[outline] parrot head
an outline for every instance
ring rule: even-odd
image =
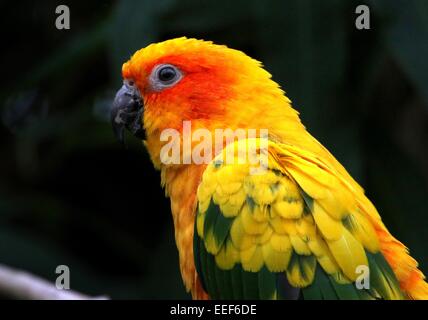
[[[182,37],[152,44],[136,52],[122,67],[123,85],[117,93],[111,112],[112,125],[119,140],[123,141],[125,127],[138,138],[143,138],[154,163],[159,164],[159,151],[163,143],[159,138],[162,131],[166,129],[183,130],[183,121],[191,121],[193,129],[202,128],[212,131],[218,128],[269,128],[281,119],[292,117],[294,123],[298,115],[290,106],[290,102],[268,72],[262,68],[261,64],[240,51],[206,41]]]

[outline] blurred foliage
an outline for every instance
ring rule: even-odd
[[[361,1],[329,0],[257,1],[137,0],[131,1],[67,1],[71,11],[71,30],[55,29],[55,7],[63,2],[7,2],[0,4],[2,18],[0,22],[3,44],[1,64],[2,73],[0,95],[1,116],[0,201],[0,262],[28,270],[54,281],[56,265],[65,264],[71,267],[71,288],[94,294],[107,294],[114,298],[188,298],[181,282],[168,202],[159,186],[159,178],[140,143],[129,137],[126,150],[114,140],[108,120],[108,109],[121,80],[121,65],[134,51],[152,42],[183,35],[211,40],[239,49],[260,60],[286,90],[309,130],[326,145],[365,188],[379,210],[391,232],[408,246],[428,274],[428,242],[426,202],[428,191],[428,1],[362,1],[371,8],[371,30],[357,31],[354,25],[356,7]]]

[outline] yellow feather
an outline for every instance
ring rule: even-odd
[[[232,242],[235,247],[240,250],[244,250],[247,249],[254,244],[254,241],[253,236],[246,234],[241,221],[241,217],[239,216],[234,219],[234,220],[231,227],[230,234]]]
[[[311,255],[311,251],[308,246],[306,242],[304,242],[300,236],[294,235],[290,235],[290,240],[294,250],[295,250],[297,254],[302,255]]]
[[[230,204],[236,206],[242,206],[242,205],[246,199],[246,195],[247,196],[243,188],[240,188],[237,192],[231,195],[230,194],[229,200]]]
[[[197,234],[198,232],[199,237],[203,238],[204,230],[205,214],[201,214],[201,213],[197,215],[196,220],[197,226],[196,224],[197,230]]]
[[[275,196],[269,184],[258,184],[258,185],[254,185],[249,193],[251,197],[252,197],[256,204],[261,205],[271,204],[274,200]]]
[[[301,151],[296,154],[292,154],[288,161],[292,164],[292,166],[304,173],[321,184],[325,187],[334,187],[337,185],[338,181],[328,168],[319,161],[312,155],[306,152],[306,156],[302,156]],[[290,153],[287,150],[286,153]]]
[[[297,234],[296,226],[294,222],[294,220],[284,219],[280,217],[277,216],[268,221],[270,222],[269,223],[272,227],[276,233],[283,234],[293,235]]]
[[[220,205],[220,209],[223,215],[226,217],[231,218],[229,217],[234,217],[239,213],[241,206],[239,205],[234,205],[229,201],[228,201],[225,203]]]
[[[326,185],[320,181],[327,180],[323,175],[320,177],[319,170],[314,169],[313,167],[303,166],[296,167],[292,165],[286,168],[291,174],[298,184],[311,198],[315,199],[324,198],[326,194]]]
[[[225,165],[220,168],[215,174],[217,182],[220,185],[226,182],[230,183],[231,182],[241,182],[243,179],[243,175],[238,173],[240,172],[235,168],[238,166],[232,165]]]
[[[217,195],[223,198],[224,197],[228,197],[228,194],[222,191],[224,190],[222,189],[220,184],[217,184],[217,186],[215,190],[215,193],[219,194]]]
[[[240,188],[241,190],[242,184],[241,182],[222,182],[220,185],[221,188],[224,194],[233,194],[239,191]]]
[[[241,211],[240,215],[243,227],[246,233],[253,235],[256,235],[263,234],[266,230],[268,226],[268,222],[259,222],[253,218],[248,205],[244,205],[244,206]]]
[[[198,188],[197,193],[197,197],[200,203],[201,202],[205,202],[209,199],[210,199],[212,194],[209,189],[205,187],[205,184],[201,184]]]
[[[317,235],[313,237],[308,241],[308,245],[312,253],[317,257],[325,255],[329,252],[329,249],[327,245],[323,239],[318,235]]]
[[[337,220],[342,220],[350,211],[356,209],[356,204],[355,199],[347,189],[343,187],[339,188],[326,191],[326,197],[317,200],[318,202],[331,217]]]
[[[278,194],[278,200],[283,198],[279,198],[279,195],[283,196],[281,197],[286,197],[294,199],[300,199],[301,197],[300,192],[295,182],[291,180],[287,177],[283,176],[280,180],[280,186]]]
[[[355,211],[355,212],[349,215],[346,220],[349,225],[349,230],[355,237],[358,240],[363,244],[363,246],[371,252],[374,253],[379,252],[380,248],[378,237],[371,223],[359,212]]]
[[[254,245],[249,248],[240,252],[240,254],[242,266],[245,271],[258,272],[261,268],[262,267],[264,262],[263,257],[263,252],[261,246],[257,245]]]
[[[278,251],[273,248],[270,242],[262,246],[264,260],[265,264],[269,271],[274,272],[281,272],[285,271],[288,265],[292,252],[291,248],[286,251]]]
[[[303,212],[303,203],[300,199],[296,201],[283,201],[277,202],[272,205],[272,210],[273,210],[275,214],[282,216],[283,218],[290,219],[295,219],[300,218]]]
[[[264,233],[260,235],[254,236],[254,242],[257,244],[263,244],[269,241],[270,240],[272,235],[273,235],[273,231],[272,229],[268,227],[264,232]]]
[[[368,266],[367,258],[363,247],[354,237],[347,229],[344,229],[341,237],[337,240],[331,241],[327,241],[327,244],[333,256],[345,275],[345,276],[354,281],[359,276],[356,272],[357,267],[363,265]]]
[[[289,180],[282,177],[281,178],[276,186],[276,190],[275,193],[276,199],[274,200],[280,201],[286,196],[290,196],[291,198],[290,192],[286,189],[287,180]],[[298,194],[296,198],[300,197],[299,196]]]
[[[311,284],[314,278],[316,265],[316,259],[311,259],[309,256],[305,259],[301,259],[298,261],[294,260],[290,260],[289,265],[286,272],[288,281],[292,286],[297,287],[305,287]]]
[[[296,229],[300,236],[309,238],[310,239],[316,236],[316,228],[312,216],[307,215],[309,216],[304,217],[301,219],[296,220],[295,225],[296,225]]]
[[[202,185],[205,190],[203,191],[205,192],[211,195],[213,194],[216,189],[217,185],[217,181],[215,175],[215,174],[213,171],[213,166],[211,165],[210,164],[204,172],[202,181]]]
[[[339,239],[342,235],[345,228],[340,220],[336,220],[326,213],[324,209],[315,201],[313,203],[313,216],[316,224],[325,239],[330,240],[335,240]]]
[[[340,272],[339,267],[335,261],[327,245],[323,239],[319,235],[315,235],[315,236],[311,238],[307,244],[311,251],[316,257],[322,268],[329,274]]]
[[[215,255],[219,252],[220,248],[217,243],[214,236],[213,230],[212,229],[207,231],[205,236],[204,239],[206,250],[210,253],[214,255]]]
[[[229,270],[233,268],[235,264],[235,263],[239,261],[239,253],[234,247],[230,241],[226,241],[222,248],[219,252],[215,257],[215,260],[217,264],[221,269],[225,270]]]
[[[257,205],[253,207],[252,216],[256,221],[261,222],[268,222],[269,216],[269,211],[268,206],[259,206]]]
[[[200,201],[198,205],[198,210],[199,212],[204,214],[208,209],[209,205],[211,201],[211,197],[208,198],[204,201]]]
[[[260,174],[255,175],[251,175],[247,177],[247,183],[250,184],[257,186],[262,185],[267,185],[267,186],[276,184],[280,179],[280,176],[276,175],[273,171],[268,170]]]
[[[329,252],[325,255],[324,255],[317,257],[317,260],[320,265],[326,273],[331,274],[337,273],[341,272],[338,266],[330,252]]]
[[[228,200],[229,197],[226,195],[222,195],[215,191],[212,198],[214,203],[218,205],[225,204]]]
[[[291,247],[292,248],[290,239],[288,235],[282,235],[274,233],[271,237],[270,240],[270,244],[273,249],[280,252],[291,251]]]

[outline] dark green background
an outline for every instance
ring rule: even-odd
[[[127,149],[122,148],[114,139],[108,119],[108,111],[115,92],[121,84],[120,66],[136,50],[152,42],[183,35],[211,40],[242,50],[261,61],[288,93],[309,131],[328,147],[362,185],[376,205],[390,231],[408,246],[424,271],[428,273],[428,224],[428,1],[380,0],[364,2],[371,8],[371,30],[358,31],[355,27],[355,8],[361,1],[328,0],[260,1],[212,1],[144,0],[146,1],[9,2],[0,4],[2,43],[0,66],[1,74],[0,101],[1,112],[0,141],[0,262],[25,269],[53,281],[57,264],[67,264],[71,270],[71,288],[90,294],[105,294],[115,298],[187,298],[180,277],[168,201],[159,185],[159,174],[155,172],[141,144],[129,136]],[[55,7],[60,4],[68,4],[71,12],[71,30],[55,29]]]

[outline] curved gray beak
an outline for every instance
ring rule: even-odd
[[[119,142],[124,143],[124,132],[126,127],[132,134],[138,138],[143,139],[145,138],[143,124],[142,126],[144,107],[140,94],[138,90],[135,86],[125,83],[116,94],[111,110],[111,121],[114,133]]]

